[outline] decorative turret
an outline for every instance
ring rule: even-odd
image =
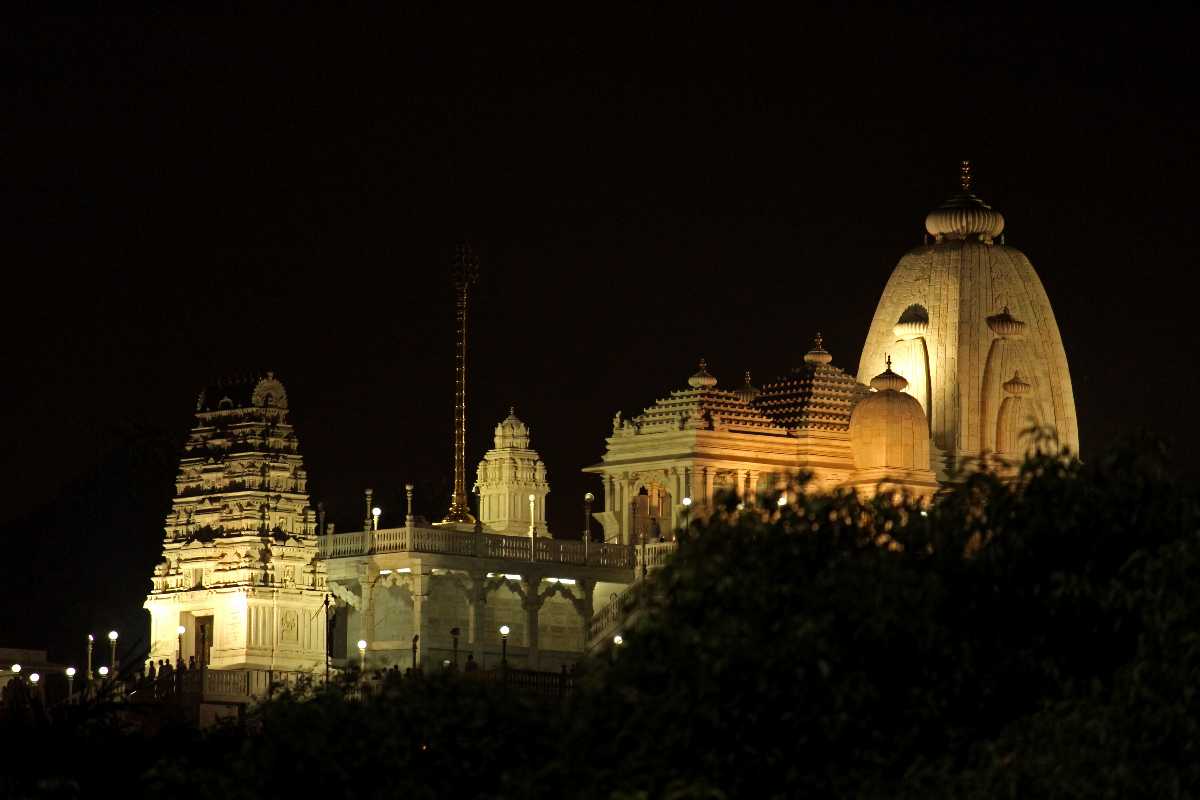
[[[744,375],[744,385],[736,391],[738,395],[745,403],[752,403],[759,393],[759,390],[753,386],[751,379],[751,374],[748,369]]]
[[[823,348],[823,338],[819,331],[815,337],[812,349],[805,354],[804,359],[805,363],[827,365],[832,362],[832,355]]]
[[[1021,336],[1026,328],[1026,324],[1012,316],[1008,307],[1004,306],[1001,313],[987,317],[987,323],[990,330],[999,337],[1014,338]]]
[[[550,536],[545,517],[545,499],[550,490],[545,466],[537,452],[529,447],[531,439],[529,427],[515,415],[515,409],[510,409],[510,414],[496,426],[494,440],[495,447],[487,452],[478,467],[476,487],[479,499],[479,519],[486,532],[517,535],[529,535],[531,522],[529,496],[535,496],[532,523],[537,536]]]

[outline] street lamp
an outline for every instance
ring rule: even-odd
[[[378,530],[379,526],[379,519],[382,513],[380,507],[377,506],[372,508],[371,512],[373,520],[373,530]]]
[[[36,686],[36,685],[40,680],[40,674],[36,672],[30,673],[29,679],[32,684]]]
[[[688,529],[690,509],[693,501],[689,495],[682,498],[682,502],[684,513],[684,527],[685,531]]]
[[[111,671],[115,673],[117,668],[116,653],[118,634],[117,630],[112,630],[107,634],[111,645],[111,654],[110,667]]]
[[[367,647],[367,642],[361,639],[357,641],[357,645],[360,655],[360,675],[365,675],[365,655]]]
[[[87,668],[86,679],[87,685],[91,683],[93,678],[92,657],[94,642],[94,636],[89,633],[87,637],[88,644],[87,647]]]
[[[591,492],[587,492],[584,496],[585,510],[584,552],[585,565],[588,560],[588,548],[590,540],[590,528],[591,510],[592,504],[595,498]]]
[[[182,642],[186,629],[184,625],[178,625],[177,628],[178,643],[177,658],[178,663],[182,664]]]
[[[19,674],[22,670],[22,666],[18,663],[14,663],[11,667],[11,671],[15,674]]]
[[[786,491],[782,493],[777,502],[778,507],[782,508],[786,506],[788,502],[787,495]]]
[[[506,657],[507,649],[507,640],[511,630],[508,625],[503,625],[499,627],[499,631],[502,642],[502,666],[506,667],[507,665]]]
[[[105,666],[101,666],[98,671],[99,675],[103,678],[108,676],[109,672],[109,668]]]
[[[613,645],[619,646],[623,644],[623,638],[620,634],[616,634],[613,638]]]
[[[66,672],[66,676],[68,680],[68,699],[69,701],[73,694],[73,680],[77,670],[72,666],[67,668]]]

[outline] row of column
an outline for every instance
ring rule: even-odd
[[[546,590],[542,590],[543,576],[525,575],[520,582],[521,609],[525,615],[526,641],[528,664],[531,669],[538,669],[540,653],[540,610],[553,593],[565,593],[581,618],[582,639],[585,647],[589,637],[591,620],[594,615],[594,593],[596,580],[579,578],[574,585],[557,587],[552,583]],[[487,636],[485,629],[487,601],[489,594],[505,588],[506,578],[498,577],[489,578],[486,573],[457,573],[451,580],[467,577],[467,584],[460,583],[457,588],[465,594],[468,607],[468,641],[476,663],[483,663]],[[413,635],[418,636],[418,654],[425,637],[425,602],[429,595],[429,583],[432,577],[429,573],[413,572],[403,579],[409,583],[413,615]],[[360,637],[368,642],[375,640],[375,610],[374,591],[378,582],[364,574],[359,577],[362,591],[360,621]]]
[[[671,495],[671,508],[670,525],[674,528],[680,525],[681,503],[683,497],[691,497],[695,511],[710,507],[714,496],[714,486],[717,473],[732,471],[707,466],[685,467],[659,471],[658,476]],[[607,475],[605,481],[605,510],[617,516],[620,526],[620,541],[624,544],[631,544],[633,497],[646,482],[630,477],[627,472],[623,477]],[[753,469],[736,469],[735,490],[738,497],[743,499],[756,493],[762,471]]]

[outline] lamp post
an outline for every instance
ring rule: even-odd
[[[450,631],[453,643],[453,664],[456,671],[458,667],[458,657],[459,637],[461,632],[459,627],[453,627]]]
[[[37,685],[40,680],[40,674],[36,672],[32,672],[29,677],[30,682],[35,686]]]
[[[531,541],[531,562],[536,560],[536,540],[535,517],[535,505],[536,497],[532,494],[528,495],[530,515],[530,524],[529,533]]]
[[[379,520],[382,512],[380,507],[377,506],[372,508],[371,515],[372,513],[372,530],[379,530]]]
[[[94,636],[89,633],[87,637],[87,663],[86,684],[91,685],[93,678],[92,658],[94,642]]]
[[[73,682],[76,670],[73,666],[66,668],[66,676],[68,680],[68,702],[72,702],[73,690]]]
[[[182,664],[182,645],[183,637],[186,631],[185,625],[177,625],[177,632],[178,641],[177,652],[177,659],[178,663]]]
[[[111,645],[111,649],[110,670],[115,674],[117,670],[116,649],[118,636],[118,632],[115,630],[111,630],[107,635]]]
[[[501,661],[502,667],[507,668],[507,661],[506,657],[507,653],[507,641],[511,628],[507,625],[503,625],[499,627],[502,644],[502,659]]]
[[[11,667],[11,671],[15,674],[19,675],[22,669],[22,665],[18,663],[14,663]]]
[[[365,680],[365,655],[367,647],[367,642],[362,639],[358,640],[357,645],[360,655],[360,678]]]
[[[590,538],[590,526],[591,510],[592,504],[595,498],[591,492],[587,492],[584,496],[585,512],[584,547],[584,556],[585,566],[588,562],[588,553]]]
[[[689,519],[690,509],[693,502],[691,496],[685,496],[682,500],[684,515],[684,530],[687,531],[689,524]]]

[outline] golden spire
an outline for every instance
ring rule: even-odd
[[[970,161],[964,160],[960,162],[960,182],[961,188],[964,193],[970,193],[972,186],[972,169]]]
[[[469,289],[478,279],[478,260],[468,243],[457,246],[454,270],[454,280],[457,293],[456,312],[457,331],[456,354],[456,374],[454,451],[454,487],[449,509],[442,523],[474,523],[475,519],[471,512],[465,488],[465,417],[467,326]]]

